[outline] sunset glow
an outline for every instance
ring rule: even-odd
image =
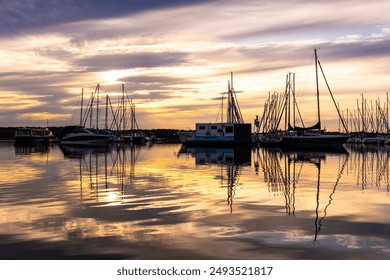
[[[389,74],[390,48],[390,2],[385,0],[361,1],[295,1],[261,2],[249,0],[241,1],[145,1],[141,3],[129,1],[96,2],[92,1],[52,1],[43,5],[40,1],[32,0],[26,6],[23,1],[1,2],[0,51],[0,126],[42,125],[42,120],[49,119],[51,125],[61,126],[68,125],[78,104],[82,87],[88,94],[100,83],[103,93],[111,96],[114,104],[119,97],[122,82],[135,105],[140,128],[193,128],[195,122],[214,122],[221,104],[218,100],[227,89],[230,72],[234,71],[234,85],[245,121],[253,122],[255,115],[261,115],[264,102],[270,92],[284,92],[285,76],[288,72],[296,73],[297,95],[308,122],[314,118],[310,101],[313,96],[312,61],[313,50],[317,48],[327,79],[342,110],[353,110],[361,93],[369,100],[386,99],[386,92],[390,91]],[[322,104],[323,122],[328,130],[337,130],[338,122],[325,86],[323,83],[321,91],[325,96]]]

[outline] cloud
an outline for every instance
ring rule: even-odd
[[[0,0],[0,17],[2,21],[0,28],[0,34],[5,35],[13,35],[56,25],[67,23],[94,19],[111,18],[117,17],[129,14],[134,14],[150,10],[193,4],[204,1],[172,0],[167,1],[161,0],[147,0],[137,1],[116,0],[112,1],[78,0],[52,0],[48,1],[44,0],[16,0],[14,1]]]
[[[186,63],[186,54],[177,52],[167,52],[149,53],[145,52],[143,53],[135,53],[113,54],[104,54],[92,56],[75,60],[73,63],[79,67],[84,68],[90,71],[104,71],[116,69],[146,68],[162,67],[175,66],[179,66]]]

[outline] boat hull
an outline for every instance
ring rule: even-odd
[[[88,134],[84,135],[76,134],[77,135],[73,135],[67,136],[62,139],[61,138],[60,144],[68,145],[87,146],[99,146],[106,145],[110,143],[111,137],[107,135],[94,135]]]
[[[20,128],[15,131],[14,141],[15,145],[34,145],[38,144],[40,145],[45,144],[49,144],[50,140],[54,137],[51,131],[46,128]]]
[[[183,144],[194,146],[212,146],[216,147],[233,146],[243,146],[252,145],[251,124],[226,123],[196,123],[196,130],[192,132],[178,132],[178,135]]]
[[[297,135],[291,136],[287,135],[282,138],[279,144],[283,147],[296,148],[300,148],[304,147],[311,148],[323,147],[342,146],[349,139],[349,135],[342,135],[340,134],[336,135],[331,134],[327,135],[309,135],[295,136]]]
[[[48,138],[29,137],[14,137],[15,145],[28,145],[45,144],[49,144],[49,142],[50,142]]]

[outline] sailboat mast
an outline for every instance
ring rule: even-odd
[[[365,108],[364,97],[362,92],[362,130],[364,134],[366,132],[365,119],[365,110],[364,110]]]
[[[132,98],[130,101],[131,107],[130,105],[131,111],[131,130],[134,130],[135,126],[134,123],[135,125],[135,107],[132,101]]]
[[[230,99],[231,101],[230,92],[230,81],[228,81],[228,94],[227,109],[227,122],[231,122],[231,112],[230,103],[231,105]]]
[[[123,132],[124,132],[126,128],[125,121],[125,93],[124,84],[122,84],[122,117],[121,115],[122,120]]]
[[[223,103],[224,99],[224,97],[222,94],[221,107],[221,123],[223,123],[223,117],[224,105],[224,101]]]
[[[97,98],[96,113],[96,129],[99,129],[98,125],[99,123],[99,94],[100,86],[98,83],[97,88]]]
[[[83,124],[83,93],[84,89],[82,87],[81,99],[80,114],[80,126],[84,125]]]
[[[231,122],[235,122],[236,120],[234,112],[235,107],[234,109],[235,104],[232,102],[234,102],[233,97],[234,99],[233,94],[234,90],[233,83],[233,72],[231,72],[230,87],[230,93],[231,97],[230,101],[231,101],[230,107],[231,111]]]
[[[286,74],[285,95],[285,131],[288,131],[289,127],[288,126],[289,122],[289,118],[288,114],[289,108],[288,91],[288,87],[289,79],[288,74]]]
[[[106,103],[105,118],[105,128],[107,131],[108,127],[108,93],[106,96]]]
[[[315,62],[316,78],[316,83],[317,99],[317,106],[318,118],[318,122],[321,128],[320,115],[320,111],[319,94],[319,90],[318,73],[318,64],[317,49],[314,49],[315,55]]]
[[[387,125],[387,129],[386,133],[389,133],[389,92],[387,92],[386,107],[386,115],[387,119],[386,121]]]
[[[295,110],[296,105],[295,94],[295,73],[293,73],[293,87],[292,91],[293,97],[293,126],[295,131],[296,122],[295,124],[295,121],[296,117]]]

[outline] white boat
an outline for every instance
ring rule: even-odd
[[[68,145],[89,146],[97,146],[106,145],[112,141],[112,136],[105,131],[99,130],[94,131],[87,129],[82,126],[74,126],[70,133],[66,133],[60,140],[60,144]],[[66,131],[73,127],[68,127],[63,129]]]
[[[243,123],[197,123],[196,128],[194,132],[178,132],[178,134],[182,142],[182,143],[196,145],[231,145],[250,144],[252,143],[251,136],[251,124]]]

